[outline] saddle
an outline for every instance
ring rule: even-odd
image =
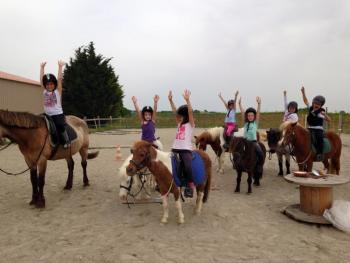
[[[175,183],[178,187],[186,187],[188,183],[186,175],[184,169],[184,165],[178,153],[172,153],[171,157],[172,169],[172,173]],[[205,179],[205,167],[204,162],[199,154],[195,151],[193,151],[192,154],[192,173],[193,181],[195,185],[199,185],[203,183]]]
[[[49,135],[49,140],[50,144],[53,149],[53,152],[51,158],[53,157],[57,150],[59,146],[63,144],[60,134],[58,134],[56,127],[56,126],[53,120],[49,115],[43,114],[45,120]],[[75,141],[77,139],[77,135],[74,129],[67,123],[66,128],[66,132],[67,130],[68,137],[71,143]]]

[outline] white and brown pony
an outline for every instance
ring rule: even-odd
[[[83,168],[83,180],[84,186],[88,186],[89,182],[86,171],[87,165],[87,159],[97,158],[98,152],[88,153],[89,141],[88,128],[85,122],[80,118],[73,116],[66,116],[66,122],[73,128],[77,135],[77,139],[72,142],[70,147],[65,149],[60,145],[53,157],[52,154],[53,148],[50,143],[48,131],[44,117],[24,112],[15,112],[0,110],[0,138],[7,138],[18,145],[19,149],[23,155],[30,171],[30,177],[32,185],[32,199],[29,205],[34,205],[39,208],[45,207],[44,187],[45,181],[45,175],[47,164],[47,160],[53,160],[66,159],[69,171],[67,180],[64,189],[71,189],[73,184],[73,176],[74,162],[72,156],[78,152],[81,156],[81,164]]]
[[[160,151],[152,147],[150,143],[143,141],[136,141],[132,148],[132,158],[126,169],[127,174],[130,176],[134,176],[138,171],[147,167],[154,176],[159,187],[161,195],[163,208],[163,215],[160,223],[167,223],[169,215],[168,200],[168,195],[172,193],[175,199],[175,203],[178,213],[178,223],[184,223],[184,215],[182,210],[182,206],[180,198],[181,195],[180,188],[176,186],[172,173],[171,158],[172,153]],[[205,165],[205,179],[203,183],[196,186],[197,194],[195,212],[197,214],[201,213],[202,203],[207,201],[210,189],[211,175],[211,161],[209,157],[205,152],[198,150],[197,152],[201,157]]]

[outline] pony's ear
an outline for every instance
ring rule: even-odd
[[[194,137],[196,140],[198,138],[195,134]]]

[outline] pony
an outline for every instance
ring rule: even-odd
[[[269,148],[270,157],[268,158],[271,158],[271,154],[276,153],[276,154],[278,158],[279,171],[278,175],[282,176],[284,174],[283,169],[283,156],[285,156],[285,158],[286,174],[290,174],[290,156],[291,154],[290,149],[288,146],[284,147],[278,144],[282,136],[282,130],[281,132],[279,128],[270,128],[270,129],[266,131],[267,136],[267,140]]]
[[[278,144],[285,146],[290,145],[294,154],[296,158],[296,161],[299,167],[299,170],[304,171],[311,172],[316,155],[312,148],[312,142],[310,132],[299,124],[297,123],[286,122],[281,125],[282,137]],[[331,148],[329,152],[324,154],[323,164],[327,172],[339,174],[340,166],[340,158],[341,154],[342,144],[340,137],[334,132],[330,131],[325,133],[326,137],[329,141]]]
[[[255,146],[255,142],[249,141],[242,137],[234,137],[231,142],[230,148],[229,149],[230,153],[230,157],[233,167],[237,172],[237,182],[235,192],[240,192],[240,184],[241,180],[242,172],[246,172],[248,175],[247,183],[248,181],[248,194],[252,193],[252,188],[251,186],[253,178],[254,180],[254,185],[260,186],[260,179],[262,178],[263,170],[263,166],[265,161],[266,155],[266,149],[263,143],[258,142],[260,146],[263,153],[263,157],[262,164],[258,165],[257,155]]]
[[[206,151],[207,145],[209,144],[214,152],[216,156],[218,162],[218,166],[217,171],[218,172],[222,174],[224,173],[224,169],[223,167],[224,163],[223,154],[224,153],[228,151],[223,148],[224,136],[224,128],[222,127],[216,127],[206,130],[199,135],[195,137],[194,135],[196,148],[201,150]],[[242,129],[239,129],[239,131],[233,134],[240,136],[242,133]]]
[[[77,135],[77,139],[71,142],[71,146],[65,150],[63,146],[59,146],[55,154],[52,156],[53,147],[51,146],[49,138],[49,132],[44,117],[40,115],[36,115],[25,112],[15,112],[0,110],[0,138],[6,138],[18,144],[19,149],[24,157],[30,171],[30,176],[32,187],[32,198],[29,204],[34,205],[38,208],[45,208],[45,203],[44,190],[46,169],[47,165],[47,160],[51,160],[66,159],[69,171],[67,180],[64,189],[71,190],[73,183],[73,178],[74,162],[72,157],[75,153],[79,152],[81,156],[81,163],[83,170],[83,180],[84,186],[89,186],[89,181],[87,175],[87,159],[91,159],[96,158],[99,152],[88,153],[89,141],[88,132],[88,128],[85,122],[80,118],[73,116],[66,116],[66,122],[73,128]]]
[[[163,215],[161,221],[164,224],[168,222],[169,213],[168,204],[168,194],[173,193],[175,200],[175,204],[178,214],[178,224],[184,224],[184,215],[182,209],[182,205],[180,201],[181,192],[179,187],[176,186],[175,181],[171,172],[172,168],[171,161],[172,153],[168,152],[163,152],[152,147],[150,143],[143,141],[136,141],[131,150],[133,155],[128,166],[127,165],[126,171],[129,176],[134,176],[139,171],[147,167],[154,176],[159,187],[161,195],[163,210]],[[200,214],[202,208],[202,204],[205,203],[208,199],[210,189],[211,175],[211,161],[208,155],[204,151],[196,150],[196,151],[201,157],[205,166],[205,178],[203,183],[196,186],[197,194],[195,212],[196,214]]]

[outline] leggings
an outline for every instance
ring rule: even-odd
[[[192,173],[192,151],[188,150],[183,150],[173,149],[172,152],[177,153],[178,153],[183,164],[185,174],[184,172],[184,174],[188,183],[192,183],[193,182]]]
[[[225,135],[228,137],[232,135],[236,126],[236,123],[231,122],[227,122],[226,124],[225,122]]]
[[[323,143],[324,131],[320,129],[310,129],[309,127],[309,130],[314,137],[315,139],[315,146],[317,154],[322,154],[323,150]]]
[[[61,134],[65,131],[66,127],[66,123],[64,114],[61,114],[57,115],[52,115],[51,117],[53,120],[56,126],[57,131],[60,135]]]

